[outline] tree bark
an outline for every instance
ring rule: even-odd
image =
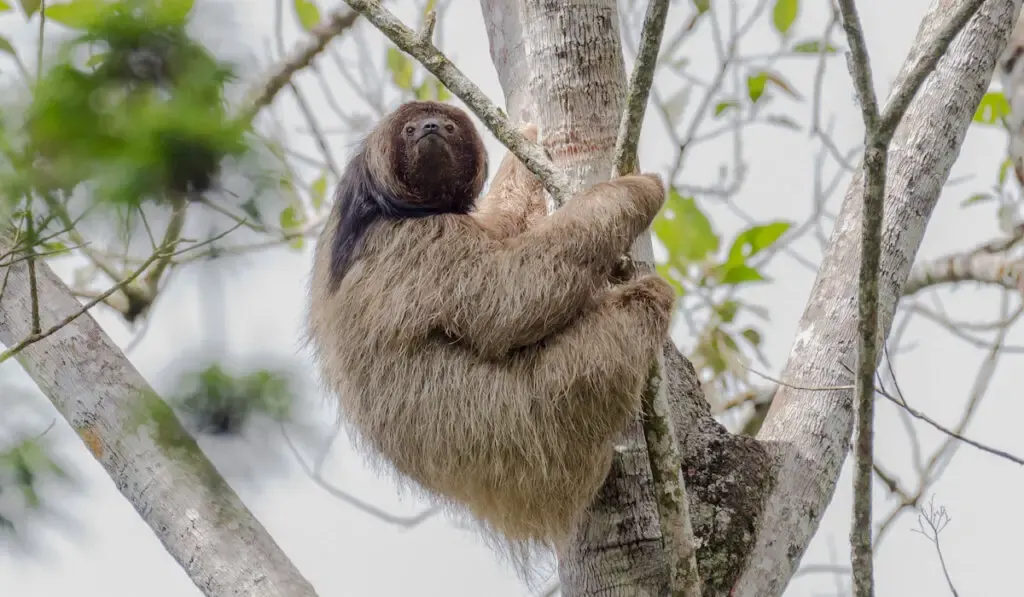
[[[87,312],[49,336],[24,348],[17,356],[24,369],[74,429],[117,486],[205,596],[313,597],[317,594],[213,466],[176,418],[92,317]],[[27,260],[4,268],[5,286],[0,301],[0,342],[12,347],[31,333],[32,308]],[[35,262],[41,328],[45,330],[80,310],[81,305],[42,259]],[[0,253],[6,253],[10,245],[0,241]]]
[[[492,56],[505,96],[507,112],[512,120],[537,123],[543,142],[557,165],[565,169],[574,193],[610,177],[614,148],[628,83],[620,44],[617,8],[615,0],[481,0]],[[705,580],[705,595],[725,594],[738,574],[753,544],[753,533],[762,501],[770,488],[772,465],[765,450],[751,438],[731,435],[712,417],[693,367],[669,341],[665,346],[665,380],[680,444],[694,530],[698,543],[698,567]],[[608,478],[591,509],[589,520],[577,531],[568,551],[559,555],[563,595],[570,597],[593,595],[611,596],[662,595],[669,589],[650,469],[639,421],[628,430]]]
[[[777,392],[757,439],[774,444],[783,460],[777,485],[764,509],[751,562],[733,591],[737,597],[773,597],[783,593],[833,495],[840,471],[848,452],[853,421],[851,389],[804,391],[791,386],[823,388],[851,385],[857,334],[857,279],[864,185],[859,168],[848,190],[802,319],[782,381],[787,384]],[[976,109],[991,80],[995,63],[1018,16],[1019,0],[992,0],[984,5],[950,47],[910,105],[890,145],[879,294],[879,332],[883,340],[889,333],[893,316],[930,217],[961,146]],[[957,0],[937,0],[926,15],[911,51],[911,58],[940,30]],[[899,89],[908,73],[908,59],[892,88]]]
[[[705,582],[705,595],[775,596],[783,593],[832,496],[848,448],[852,426],[852,392],[781,389],[757,441],[728,434],[712,417],[691,364],[669,343],[665,347],[666,371],[699,549],[697,562]],[[575,191],[607,178],[626,85],[614,0],[481,0],[491,51],[511,119],[535,122],[556,164],[567,169]],[[928,220],[1020,7],[1016,0],[992,0],[971,21],[918,94],[893,140],[889,171],[881,280],[881,330],[886,333]],[[587,520],[559,561],[565,596],[665,595],[664,563],[648,465],[638,425],[631,429]],[[862,181],[859,175],[852,182],[798,333],[784,378],[789,384],[809,386],[849,385],[856,335],[856,280]],[[938,0],[922,23],[918,43],[934,33],[954,0]]]

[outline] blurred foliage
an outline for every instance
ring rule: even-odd
[[[293,0],[293,7],[299,22],[303,29],[307,31],[311,30],[321,22],[321,16],[317,5],[311,0]]]
[[[1004,93],[1000,91],[987,92],[983,97],[973,118],[974,123],[986,125],[998,125],[1003,126],[1004,120],[1010,113],[1010,104]]]
[[[194,198],[211,188],[224,157],[244,155],[250,148],[246,135],[250,124],[230,119],[224,100],[224,86],[235,78],[232,66],[217,60],[185,32],[192,8],[192,0],[77,0],[45,6],[44,16],[74,30],[77,35],[59,47],[56,59],[34,84],[32,99],[25,112],[22,144],[7,130],[2,146],[14,169],[4,173],[6,186],[22,196],[59,190],[67,192],[87,182],[97,203],[137,208],[144,200],[159,202],[178,196]]]
[[[218,364],[213,364],[200,371],[186,374],[181,381],[181,386],[188,389],[169,401],[187,415],[200,432],[214,434],[238,434],[253,415],[262,414],[276,420],[284,420],[289,417],[294,394],[290,377],[283,372],[260,369],[241,376],[231,376]]]
[[[40,507],[42,503],[39,493],[41,483],[47,478],[66,480],[70,478],[67,472],[52,459],[42,441],[44,433],[37,436],[20,440],[5,449],[0,449],[0,498],[7,492],[16,492],[20,500],[28,509],[35,509]],[[0,531],[13,531],[14,522],[8,513],[0,511]]]
[[[423,101],[429,100],[442,102],[447,101],[453,97],[451,93],[444,84],[426,70],[420,63],[404,52],[389,44],[386,51],[386,66],[391,75],[392,81],[397,88],[405,93],[405,100],[413,99]],[[428,13],[436,8],[436,0],[427,0],[420,16],[424,18]]]
[[[706,380],[711,381],[731,373],[737,373],[735,364],[744,352],[740,346],[740,340],[758,355],[763,335],[757,328],[733,326],[738,314],[747,304],[732,296],[732,290],[768,280],[752,258],[775,245],[792,226],[791,222],[779,221],[751,226],[739,232],[722,252],[722,238],[693,197],[682,196],[674,187],[670,187],[666,204],[652,225],[653,232],[668,254],[666,261],[658,265],[658,272],[675,287],[678,295],[684,299],[695,293],[709,308],[708,320],[690,356],[698,370],[704,370]]]
[[[442,101],[448,101],[452,96],[449,90],[437,79],[411,57],[393,46],[387,48],[386,64],[394,83],[398,89],[408,92],[412,96],[407,99]]]

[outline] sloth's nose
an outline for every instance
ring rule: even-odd
[[[423,133],[435,133],[440,132],[440,123],[439,119],[435,118],[429,118],[421,122],[421,129]]]

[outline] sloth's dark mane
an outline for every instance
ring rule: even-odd
[[[349,163],[336,189],[333,209],[338,211],[337,225],[331,250],[330,282],[332,289],[337,289],[348,270],[357,257],[364,238],[372,226],[379,221],[424,217],[449,213],[468,213],[472,208],[471,204],[463,207],[432,204],[428,202],[412,202],[397,196],[378,181],[370,170],[365,142]]]

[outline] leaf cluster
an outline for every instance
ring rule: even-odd
[[[264,369],[257,370],[242,376],[232,376],[215,363],[198,372],[188,375],[185,380],[195,387],[181,395],[174,401],[194,422],[203,433],[226,434],[238,433],[244,425],[254,414],[261,413],[279,420],[288,417],[292,393],[288,377],[282,373]]]
[[[27,152],[32,159],[33,184],[42,190],[71,188],[87,180],[96,183],[96,198],[115,205],[137,206],[145,199],[160,201],[172,195],[189,196],[210,190],[224,157],[241,155],[249,149],[245,136],[250,125],[230,119],[224,100],[224,86],[234,78],[233,69],[215,58],[185,32],[192,3],[179,0],[123,0],[112,2],[77,0],[71,3],[47,6],[45,16],[82,32],[60,49],[58,61],[36,82],[33,98],[26,115]],[[90,55],[82,66],[76,65],[84,50]]]
[[[38,436],[21,441],[7,449],[0,452],[0,492],[17,491],[28,508],[38,508],[41,504],[39,487],[43,478],[48,476],[64,479],[70,478],[68,473],[50,458]],[[0,530],[13,528],[13,522],[0,512]]]

